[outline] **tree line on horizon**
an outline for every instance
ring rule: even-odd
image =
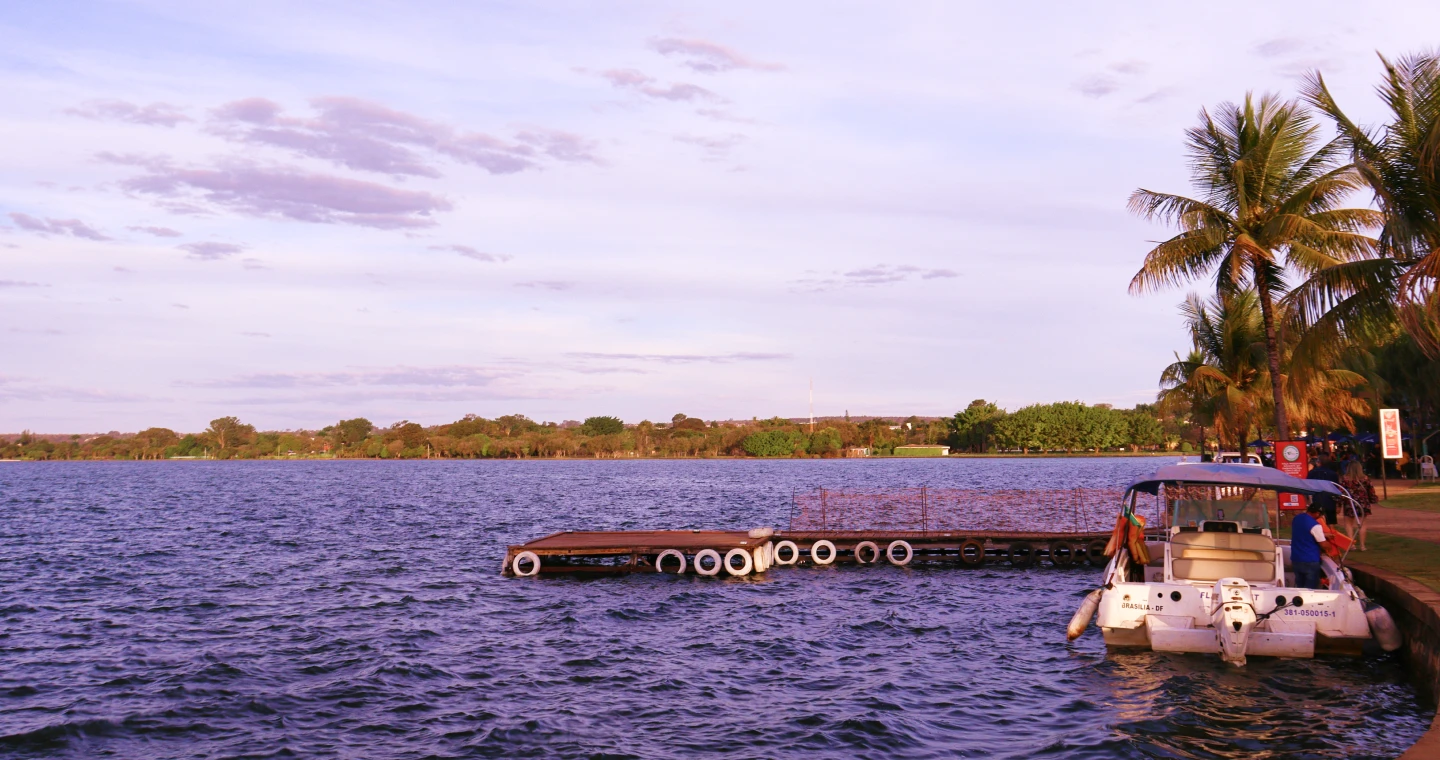
[[[261,431],[233,416],[217,418],[201,433],[181,434],[166,428],[151,428],[129,435],[72,436],[62,440],[26,433],[0,444],[0,458],[43,460],[212,458],[243,459],[303,457],[395,459],[436,458],[798,457],[829,458],[858,454],[886,456],[905,445],[945,445],[960,453],[1016,453],[1190,450],[1173,421],[1167,425],[1154,405],[1125,410],[1076,402],[1031,405],[1009,413],[989,401],[978,400],[950,418],[871,418],[861,422],[828,418],[814,426],[779,417],[764,420],[713,422],[676,413],[669,423],[641,422],[630,426],[614,416],[593,416],[580,423],[537,422],[519,413],[488,419],[470,414],[452,423],[430,426],[404,420],[382,428],[363,418],[346,419],[315,431]]]
[[[1256,436],[1287,440],[1309,433],[1374,431],[1377,408],[1399,407],[1416,454],[1435,425],[1440,395],[1440,117],[1440,54],[1428,52],[1392,60],[1381,57],[1384,76],[1376,91],[1389,111],[1385,123],[1362,127],[1348,117],[1317,70],[1306,76],[1297,99],[1267,94],[1201,111],[1198,124],[1185,132],[1193,197],[1140,188],[1129,199],[1132,212],[1177,228],[1179,233],[1153,247],[1129,286],[1135,294],[1209,279],[1209,293],[1192,293],[1181,307],[1192,346],[1161,372],[1158,409],[1190,425],[1198,442],[1242,449]]]

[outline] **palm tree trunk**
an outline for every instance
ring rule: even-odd
[[[1283,381],[1280,371],[1280,351],[1277,338],[1271,284],[1257,266],[1255,274],[1255,282],[1259,297],[1265,334],[1267,356],[1272,388],[1277,436],[1275,440],[1288,440],[1290,436],[1287,415],[1284,402]]]

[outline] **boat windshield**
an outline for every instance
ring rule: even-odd
[[[1245,487],[1184,484],[1166,484],[1165,489],[1167,513],[1170,526],[1179,526],[1181,530],[1195,530],[1257,533],[1267,529],[1274,531],[1277,526],[1271,524],[1272,516],[1278,515],[1276,492],[1257,488]]]

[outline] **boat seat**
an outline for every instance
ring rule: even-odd
[[[1227,577],[1239,577],[1252,582],[1275,581],[1275,543],[1271,538],[1255,534],[1219,532],[1176,533],[1171,538],[1172,574],[1178,579],[1212,581]]]

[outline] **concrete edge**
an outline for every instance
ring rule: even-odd
[[[1387,570],[1359,563],[1348,563],[1355,581],[1369,596],[1383,604],[1391,614],[1404,636],[1403,654],[1424,699],[1434,706],[1440,699],[1440,593],[1419,582]],[[1428,731],[1408,750],[1401,756],[1399,760],[1432,760],[1440,757],[1440,714],[1436,715]]]

